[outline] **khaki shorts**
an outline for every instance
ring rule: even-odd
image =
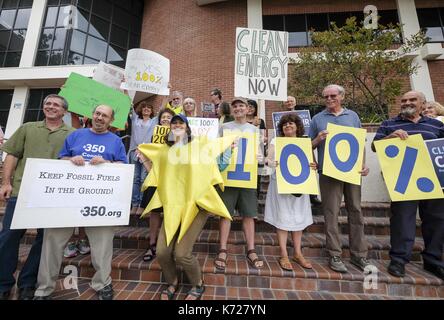
[[[258,207],[257,190],[255,189],[240,188],[234,187],[225,187],[224,192],[217,188],[219,194],[231,216],[234,216],[235,210],[236,208],[241,217],[257,217],[258,211]]]

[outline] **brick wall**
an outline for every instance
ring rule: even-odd
[[[444,76],[443,78],[444,72],[444,60],[436,60],[434,61],[428,61],[428,65],[431,78],[433,87],[434,96],[436,101],[442,104],[444,103]]]
[[[234,73],[235,31],[236,27],[247,27],[247,4],[245,0],[239,1],[228,1],[199,7],[194,0],[145,0],[143,28],[141,39],[141,48],[148,49],[159,53],[170,59],[171,65],[171,73],[170,78],[173,89],[182,91],[186,95],[195,98],[199,109],[202,101],[209,102],[209,91],[215,87],[219,87],[223,93],[224,100],[231,100],[234,93]]]

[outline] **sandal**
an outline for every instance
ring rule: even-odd
[[[298,255],[300,256],[295,255],[293,258],[293,260],[301,266],[306,269],[311,269],[313,268],[310,262],[308,260],[307,261],[303,255]]]
[[[286,257],[282,257],[279,259],[279,263],[280,267],[284,270],[291,271],[293,270],[293,267],[288,257],[289,256],[284,256]]]
[[[153,260],[156,256],[156,244],[152,244],[154,245],[150,245],[150,246],[147,250],[143,257],[143,261],[149,262],[149,261]]]
[[[214,260],[214,266],[219,270],[225,270],[227,262],[228,253],[227,249],[220,249],[218,253],[216,258]],[[219,257],[221,253],[225,253],[225,259]],[[220,265],[215,262],[219,262],[223,264],[224,265]]]
[[[196,286],[190,289],[187,293],[185,300],[200,300],[205,290],[205,287],[203,283],[199,286]],[[196,299],[186,299],[191,296],[195,298]]]
[[[252,250],[248,250],[247,255],[247,260],[248,262],[253,268],[258,269],[262,269],[264,266],[263,261],[261,260],[257,257],[254,259],[252,259],[251,260],[250,255],[254,253],[257,256],[257,254],[255,249],[250,249]],[[260,262],[262,262],[262,265],[259,265]]]
[[[168,287],[162,291],[160,296],[160,300],[172,300],[177,290],[177,285],[176,285],[170,284],[172,285],[168,285]],[[164,295],[168,298],[166,299],[162,299],[162,295]]]

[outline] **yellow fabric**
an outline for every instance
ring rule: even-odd
[[[230,163],[226,169],[222,172],[222,176],[224,181],[224,185],[229,187],[233,187],[253,189],[257,189],[257,182],[258,168],[257,153],[258,147],[256,134],[249,132],[243,132],[237,131],[225,130],[223,134],[228,135],[236,136],[240,138],[247,138],[247,144],[244,164],[241,166],[238,156],[240,140],[239,138],[238,145],[234,150],[230,160]],[[244,180],[230,179],[229,173],[236,171],[236,167],[237,163],[239,165],[239,169],[249,174],[249,180]]]
[[[171,110],[176,114],[180,114],[183,113],[181,114],[185,113],[183,111],[183,106],[174,107],[169,103],[167,103],[166,105],[166,109],[167,108]]]
[[[374,143],[385,181],[391,200],[395,201],[420,200],[429,199],[443,198],[444,195],[439,182],[426,146],[422,137],[420,134],[409,136],[405,141],[398,138],[387,139],[376,141]],[[406,188],[404,192],[399,192],[395,190],[398,182],[402,177],[408,177],[410,170],[406,169],[408,166],[405,161],[405,157],[407,146],[418,151],[417,156]],[[433,189],[429,192],[423,192],[418,187],[418,179],[425,178],[430,179],[433,184]],[[388,151],[391,146],[392,149],[397,148],[398,152],[394,153],[390,156]],[[398,190],[404,190],[400,188],[398,183]]]
[[[154,209],[163,207],[165,228],[168,246],[179,228],[178,242],[181,240],[199,211],[199,207],[210,213],[232,220],[230,215],[214,186],[219,184],[223,191],[223,180],[216,161],[217,156],[230,146],[234,140],[233,135],[213,140],[195,138],[192,142],[185,145],[175,145],[171,147],[165,144],[143,144],[138,147],[141,152],[152,161],[153,165],[143,185],[142,191],[151,186],[157,187],[153,197],[143,212],[142,217]]]
[[[361,174],[359,173],[362,169],[364,151],[366,135],[367,131],[364,129],[337,125],[330,123],[326,126],[329,133],[326,138],[322,173],[338,180],[357,185],[361,185]],[[351,133],[357,140],[359,145],[358,156],[353,168],[347,172],[343,172],[336,167],[331,159],[329,148],[330,143],[335,136],[342,133]],[[342,141],[336,145],[336,152],[340,161],[346,161],[349,159],[351,151],[349,143]]]
[[[307,194],[319,194],[318,182],[316,176],[316,171],[308,167],[309,175],[305,181],[299,184],[293,184],[284,179],[282,172],[283,164],[280,158],[283,150],[287,145],[291,145],[293,144],[301,148],[308,160],[308,165],[313,162],[313,154],[311,140],[310,138],[296,138],[280,137],[276,139],[276,159],[279,164],[276,170],[276,175],[278,191],[279,194],[290,194],[294,193]],[[302,169],[300,160],[294,155],[290,155],[286,165],[291,175],[298,177],[301,173]]]

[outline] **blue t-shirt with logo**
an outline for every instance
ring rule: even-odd
[[[83,129],[79,129],[71,133],[66,139],[63,147],[59,154],[59,158],[66,157],[72,157],[80,155],[87,161],[88,161],[97,156],[101,156],[103,159],[114,162],[119,161],[127,164],[127,159],[124,145],[119,137],[113,133],[109,132],[101,134],[94,133],[90,128],[85,128]]]

